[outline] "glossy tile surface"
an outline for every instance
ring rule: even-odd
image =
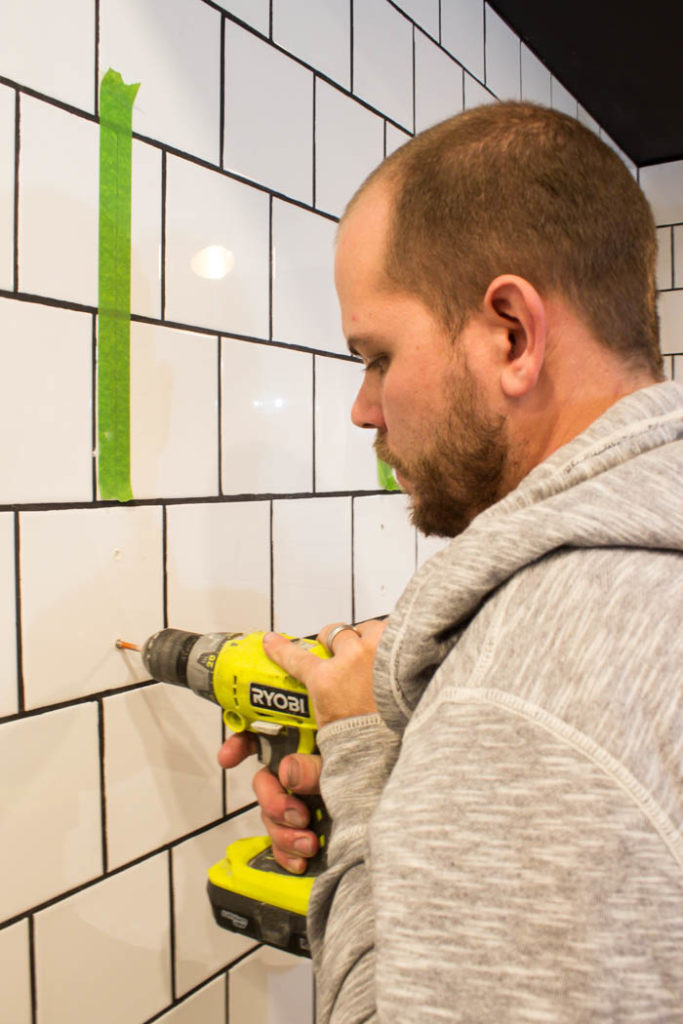
[[[483,0],[441,0],[441,44],[476,78],[484,82],[484,7]]]
[[[216,0],[218,6],[251,26],[264,35],[269,36],[270,10],[270,0]]]
[[[412,89],[412,24],[385,0],[354,0],[354,25],[353,34],[354,56],[354,92],[373,107],[407,129],[413,129]]]
[[[350,81],[350,42],[351,32],[349,0],[318,0],[312,6],[308,0],[273,0],[273,41],[339,84],[348,88]]]
[[[228,170],[306,203],[312,202],[312,173],[313,73],[231,22],[226,24],[225,123],[224,166]]]
[[[670,289],[673,285],[673,262],[675,233],[672,237],[672,227],[657,228],[657,256],[656,285],[658,289]]]
[[[411,138],[410,134],[398,128],[389,122],[385,122],[385,155],[388,156]]]
[[[387,614],[393,607],[414,572],[416,561],[415,532],[408,519],[406,498],[402,494],[358,497],[354,501],[354,560],[355,616],[357,621]]]
[[[418,30],[415,35],[415,131],[419,132],[462,111],[463,107],[463,72],[461,67],[423,33]]]
[[[16,95],[14,91],[3,85],[0,88],[0,288],[12,290],[14,281],[14,199],[15,177],[15,105]]]
[[[229,338],[222,341],[222,489],[224,494],[291,493],[310,490],[312,482],[312,356],[295,351],[244,342]]]
[[[3,838],[1,862],[3,879],[11,879],[13,884],[0,886],[0,920],[5,920],[95,877],[102,869],[99,768],[98,714],[95,703],[84,704],[5,724],[0,752],[0,777],[2,781],[2,799],[0,803],[0,826]]]
[[[305,498],[296,502],[276,501],[273,508],[274,598],[274,629],[294,635],[303,636],[316,634],[324,624],[334,621],[351,621],[352,606],[351,583],[349,569],[351,562],[351,500],[341,496],[320,501]]]
[[[111,697],[104,701],[105,772],[108,860],[110,868],[118,867],[185,834],[220,818],[222,813],[221,771],[216,763],[216,753],[221,743],[221,711],[215,705],[198,697],[190,691],[162,683]]]
[[[310,212],[292,204],[275,199],[273,203],[273,336],[276,340],[332,352],[346,352],[346,345],[341,329],[339,307],[333,279],[334,249],[337,226],[333,220]]]
[[[683,225],[677,225],[673,230],[673,242],[674,276],[673,285],[677,288],[683,288]]]
[[[218,165],[220,154],[219,112],[220,108],[220,13],[205,4],[186,0],[100,0],[99,74],[111,67],[118,71],[126,83],[141,83],[133,108],[133,130],[139,134],[160,140],[178,149]]]
[[[218,341],[216,337],[179,331],[147,324],[133,323],[131,327],[131,483],[135,498],[201,496],[218,494]]]
[[[182,324],[261,337],[268,336],[269,214],[268,197],[262,192],[213,171],[174,157],[168,157],[167,171],[166,270],[166,319]]]
[[[561,82],[552,75],[551,82],[552,108],[565,113],[572,117],[576,118],[578,111],[577,101]]]
[[[250,631],[270,628],[270,507],[268,501],[206,504],[174,505],[167,509],[167,564],[169,624],[175,627],[201,632]]]
[[[161,186],[162,172],[162,156],[159,149],[133,139],[132,154],[131,202],[131,313],[158,319],[161,315],[161,234],[162,206]]]
[[[664,292],[659,295],[658,306],[660,325],[660,345],[662,353],[667,354],[683,353],[683,290],[674,291]]]
[[[162,626],[162,556],[161,509],[145,506],[134,508],[108,508],[26,512],[21,515],[22,595],[22,637],[26,707],[32,708],[143,680],[146,676],[138,662],[113,646],[118,637],[146,638]]]
[[[310,961],[286,953],[271,947],[262,947],[242,961],[232,972],[229,993],[229,1019],[232,1024],[313,1024],[313,981]]]
[[[402,10],[434,39],[439,40],[439,12],[440,0],[398,0],[396,5]]]
[[[477,106],[486,104],[496,102],[496,97],[467,72],[464,72],[464,105],[465,109],[470,109]]]
[[[340,217],[348,201],[367,176],[383,159],[383,124],[380,118],[340,91],[319,80],[316,84],[316,180],[315,207]],[[354,138],[353,146],[348,145],[347,138]]]
[[[90,0],[65,0],[57,5],[51,0],[22,0],[3,16],[0,37],[0,66],[4,76],[39,92],[46,93],[61,101],[92,112],[94,108],[94,75],[95,69],[93,41],[95,36],[95,9]]]
[[[356,427],[351,420],[351,409],[362,380],[363,368],[359,363],[316,356],[315,366],[316,384],[315,419],[316,443],[315,457],[316,491],[371,490],[378,489],[376,456],[372,447],[376,432]]]
[[[538,58],[523,42],[521,48],[521,95],[523,100],[547,106],[551,105],[551,73]]]
[[[225,977],[221,976],[190,996],[179,1005],[158,1019],[159,1024],[214,1024],[225,1024],[226,990],[226,982]]]
[[[501,100],[520,99],[520,39],[507,24],[489,5],[485,3],[486,25],[486,86]]]
[[[660,225],[683,222],[683,159],[663,164],[640,168],[639,174],[639,182],[652,208],[656,223]]]
[[[165,854],[145,861],[126,872],[114,875],[38,914],[35,921],[37,998],[39,1004],[48,1008],[43,1017],[45,1024],[93,1024],[120,1024],[124,1021],[143,1021],[163,1009],[170,997],[170,974],[169,887],[167,858]]]
[[[59,108],[25,95],[21,97],[21,156],[19,169],[19,287],[26,292],[93,306],[97,305],[99,166],[97,125],[82,118],[75,118]],[[74,167],[79,167],[79,173],[74,175]]]
[[[28,920],[23,920],[10,927],[0,930],[0,979],[2,986],[3,1015],[14,1024],[32,1024],[32,1012],[30,990],[29,938]]]
[[[253,940],[219,927],[215,922],[206,890],[206,878],[209,867],[224,857],[226,847],[236,840],[263,834],[263,828],[258,811],[253,811],[177,845],[171,852],[176,893],[174,909],[176,935],[175,952],[176,979],[179,993],[187,992],[226,964],[242,955],[255,945]]]
[[[0,297],[0,357],[5,366],[12,364],[12,373],[0,375],[0,431],[7,442],[0,447],[0,503],[88,500],[92,494],[92,317],[88,314]]]

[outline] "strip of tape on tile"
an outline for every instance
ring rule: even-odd
[[[379,484],[381,488],[387,491],[397,491],[401,489],[396,481],[392,468],[380,459],[377,459],[377,471]]]
[[[97,454],[99,497],[106,500],[128,501],[133,498],[130,475],[130,334],[132,111],[139,84],[125,84],[120,74],[110,68],[103,77],[100,88],[99,268],[98,328],[97,337],[97,415],[98,431]]]

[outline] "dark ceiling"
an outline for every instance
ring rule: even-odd
[[[683,158],[683,0],[529,0],[487,0],[581,104],[604,128],[617,144],[638,166]]]

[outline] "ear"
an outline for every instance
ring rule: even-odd
[[[529,393],[536,385],[545,359],[547,335],[547,323],[545,303],[535,287],[527,280],[519,276],[506,274],[498,276],[488,285],[483,304],[483,312],[490,324],[496,327],[500,342],[497,352],[497,365],[501,388],[506,397],[513,399],[522,397]]]

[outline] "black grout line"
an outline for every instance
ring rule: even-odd
[[[317,87],[318,76],[314,72],[313,77],[312,102],[312,206],[315,208],[317,204],[317,185],[316,164],[317,148],[316,144],[317,136],[317,119],[316,115]]]
[[[92,317],[92,356],[91,379],[91,483],[92,502],[96,502],[98,493],[97,488],[97,412],[98,395],[97,376],[97,315],[93,312]]]
[[[416,130],[416,27],[413,23],[412,30],[412,133],[415,134]]]
[[[226,50],[227,20],[224,13],[221,20],[220,61],[220,66],[219,70],[220,78],[219,115],[219,165],[222,171],[224,168],[225,128],[226,106],[226,89],[225,85],[226,77]]]
[[[18,292],[19,288],[19,198],[20,176],[20,143],[21,137],[20,94],[18,90],[15,94],[15,150],[14,173],[15,177],[14,184],[13,209],[13,293]]]
[[[94,102],[93,107],[95,116],[99,118],[99,60],[100,38],[100,0],[94,0],[95,34],[94,73]]]
[[[268,37],[270,42],[273,43],[273,0],[270,0],[269,7],[269,30]]]
[[[270,628],[272,631],[275,627],[275,585],[274,562],[274,501],[271,499],[269,503],[269,522],[270,570]]]
[[[19,512],[15,510],[13,516],[14,538],[15,590],[15,620],[16,654],[17,692],[17,705],[19,714],[25,713],[25,688],[23,666],[22,615],[21,584],[21,528]]]
[[[313,355],[312,366],[312,490],[315,495],[317,491],[316,457],[317,445],[317,427],[316,404],[317,366],[317,358]]]
[[[351,495],[351,513],[350,517],[351,523],[351,592],[351,622],[356,623],[356,592],[355,569],[355,497]]]
[[[100,796],[101,824],[101,851],[103,871],[104,875],[108,874],[109,865],[107,836],[107,802],[105,768],[106,750],[104,715],[104,702],[102,698],[97,701],[98,713],[99,772]]]
[[[354,0],[349,0],[350,16],[350,33],[349,56],[349,92],[353,96],[354,84],[355,59],[354,50],[355,43],[354,26]]]
[[[163,625],[165,629],[168,625],[169,618],[168,613],[168,528],[167,515],[168,509],[166,503],[162,507],[162,607]]]
[[[269,199],[268,224],[268,341],[273,342],[273,302],[274,288],[275,260],[274,240],[273,223],[274,219],[273,214],[273,196],[271,195]]]
[[[35,921],[33,914],[30,914],[27,919],[29,936],[29,989],[31,1012],[31,1018],[32,1024],[37,1024],[38,1018],[37,991],[36,962]]]
[[[671,283],[672,289],[675,289],[676,283],[676,276],[675,267],[676,263],[675,256],[675,230],[672,226],[670,230],[671,242]]]
[[[486,9],[486,4],[485,1],[482,5],[483,36],[483,84],[486,88],[487,80],[487,48],[486,44],[487,40]]]
[[[223,490],[222,468],[223,450],[223,403],[222,399],[223,387],[223,337],[219,335],[217,338],[217,393],[216,398],[217,420],[217,485],[218,493],[221,498],[225,497]]]
[[[169,908],[169,951],[171,988],[172,1000],[174,1003],[177,999],[176,950],[175,905],[174,890],[173,856],[170,847],[167,854],[168,862]]]
[[[167,226],[166,217],[167,195],[167,153],[162,150],[161,177],[161,210],[160,233],[160,283],[159,310],[161,323],[165,322],[166,310],[166,242]],[[131,315],[131,320],[135,319]]]
[[[438,7],[438,41],[440,46],[443,46],[442,41],[442,0],[439,0]]]

